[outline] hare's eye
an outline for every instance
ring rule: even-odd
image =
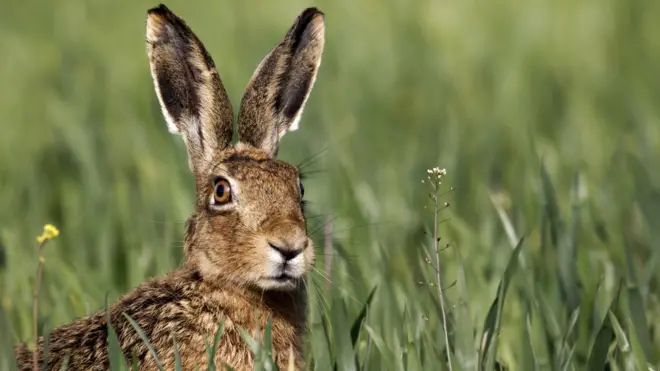
[[[215,205],[220,205],[225,204],[230,202],[232,198],[232,194],[230,184],[226,179],[222,178],[216,178],[213,183],[214,187],[213,189],[212,202]]]
[[[299,182],[300,194],[302,199],[304,196],[304,187],[302,183],[303,182]]]

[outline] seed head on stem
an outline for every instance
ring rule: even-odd
[[[449,347],[449,342],[445,300],[444,293],[444,288],[442,282],[440,259],[440,253],[451,245],[446,244],[444,248],[440,248],[440,238],[438,234],[439,214],[441,210],[450,206],[448,202],[440,203],[439,199],[442,195],[440,192],[440,187],[442,184],[443,178],[446,174],[446,170],[438,167],[435,167],[427,170],[427,179],[422,181],[423,184],[429,184],[431,188],[429,196],[432,202],[433,210],[433,249],[435,253],[435,264],[431,264],[431,259],[427,254],[424,259],[425,263],[434,268],[436,279],[435,284],[431,283],[427,285],[437,287],[441,310],[443,328],[447,350],[447,358],[449,370],[453,370],[451,359],[451,353]],[[453,191],[452,187],[449,191]]]

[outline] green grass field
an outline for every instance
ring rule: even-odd
[[[320,257],[312,282],[311,344],[308,356],[320,370],[449,370],[434,268],[424,262],[427,251],[435,262],[430,233],[434,223],[426,169],[446,168],[442,201],[451,205],[440,212],[439,234],[441,238],[440,267],[446,300],[452,370],[489,369],[495,359],[510,370],[603,370],[606,361],[610,370],[660,370],[660,72],[660,2],[651,0],[407,1],[173,1],[166,4],[186,20],[209,48],[235,106],[256,64],[284,34],[299,11],[312,4],[326,12],[326,44],[323,63],[298,131],[284,137],[279,157],[295,164],[315,155],[305,186]],[[32,291],[37,261],[37,238],[46,222],[58,226],[62,235],[46,246],[40,305],[40,327],[45,331],[102,308],[107,293],[112,301],[148,277],[166,272],[181,263],[183,224],[194,208],[194,184],[181,138],[168,133],[154,94],[145,49],[145,15],[152,2],[63,0],[57,2],[9,1],[0,13],[0,201],[0,370],[10,369],[12,343],[32,340]],[[373,288],[377,287],[356,341],[350,329]],[[325,222],[332,221],[332,254],[323,253]],[[488,334],[490,354],[482,359],[483,334]]]

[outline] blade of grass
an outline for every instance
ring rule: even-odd
[[[642,348],[639,343],[638,338],[635,327],[632,323],[631,318],[627,318],[627,327],[630,332],[630,338],[632,349],[633,356],[635,360],[638,369],[642,369],[649,368],[649,364]]]
[[[43,347],[42,349],[43,355],[41,367],[42,369],[46,369],[46,365],[48,364],[50,353],[49,355],[50,347],[50,339],[49,332],[44,328],[42,333],[43,341]]]
[[[147,347],[150,353],[154,359],[159,370],[164,371],[163,366],[155,350],[152,345],[149,341],[146,335],[139,325],[134,320],[131,316],[124,312],[123,315],[129,322],[138,334]]]
[[[263,362],[267,363],[271,366],[273,366],[272,350],[272,320],[270,316],[269,316],[265,327],[264,332],[263,342],[261,347]]]
[[[341,370],[355,370],[355,352],[351,344],[351,336],[350,329],[348,325],[350,323],[345,302],[341,295],[335,291],[332,310],[332,328],[333,340],[336,344],[335,349],[336,365]]]
[[[592,338],[593,334],[599,330],[594,328],[593,320],[596,309],[596,299],[604,284],[604,279],[601,275],[594,289],[587,290],[586,295],[583,296],[580,308],[584,315],[579,316],[578,320],[577,329],[576,347],[575,352],[577,358],[587,360],[589,356]]]
[[[366,347],[365,351],[364,358],[361,370],[366,371],[369,364],[370,354],[371,353],[372,341],[373,341],[369,333],[367,333],[366,336]]]
[[[591,349],[587,365],[587,369],[591,371],[599,371],[603,370],[608,359],[610,346],[615,337],[615,333],[609,316],[606,315],[601,325]],[[609,311],[614,310],[618,304],[619,295],[623,284],[623,282],[621,281],[615,297],[610,304]]]
[[[175,366],[175,370],[178,371],[182,371],[182,362],[179,347],[176,341],[174,332],[172,332],[172,337],[174,352]]]
[[[331,338],[330,327],[326,312],[323,308],[321,308],[320,317],[320,324],[322,336],[323,341],[316,352],[318,359],[314,360],[318,364],[328,365],[332,363],[335,358],[334,355],[334,348],[333,343]]]
[[[454,248],[457,264],[457,274],[458,298],[457,309],[455,312],[456,321],[455,330],[452,337],[452,342],[454,349],[454,355],[463,370],[476,370],[478,357],[477,352],[474,347],[474,326],[472,321],[471,312],[468,304],[469,296],[467,288],[467,281],[464,264],[459,247]]]
[[[524,318],[525,323],[523,327],[523,365],[525,370],[534,371],[538,370],[538,365],[535,352],[533,345],[532,333],[531,324],[531,308],[529,308],[526,313]]]
[[[655,351],[651,341],[650,330],[648,325],[648,321],[645,314],[644,301],[641,291],[637,282],[637,278],[635,274],[636,270],[633,264],[633,259],[631,250],[627,245],[624,249],[626,258],[627,276],[627,285],[626,289],[627,303],[630,319],[634,328],[639,346],[642,348],[646,358],[652,363],[656,363]]]
[[[219,344],[220,339],[224,332],[224,322],[222,319],[219,324],[215,336],[214,334],[213,344],[210,350],[207,348],[208,361],[209,371],[216,369],[217,365],[215,365],[215,355],[217,351]]]
[[[558,246],[559,236],[559,225],[560,221],[559,216],[559,211],[557,199],[554,187],[551,181],[544,162],[543,160],[541,163],[541,176],[543,196],[543,206],[549,222],[551,243],[556,247]]]
[[[241,336],[248,345],[253,353],[256,354],[259,352],[259,343],[253,338],[250,335],[242,326],[238,325],[237,326],[237,327]]]
[[[502,309],[504,305],[505,296],[512,278],[516,271],[518,266],[518,256],[522,248],[525,239],[523,236],[514,249],[509,259],[503,276],[499,284],[497,295],[491,306],[484,322],[482,337],[482,346],[480,350],[479,363],[479,369],[482,370],[485,364],[487,370],[494,370],[495,358],[497,347],[497,339],[499,334]]]
[[[605,365],[608,357],[609,347],[614,337],[614,334],[608,320],[607,319],[599,331],[592,347],[588,362],[588,370],[595,371],[601,371],[605,369]]]
[[[579,173],[575,173],[573,182],[571,199],[572,207],[570,222],[566,231],[563,235],[557,251],[557,268],[561,292],[568,312],[572,313],[579,305],[580,298],[578,290],[577,267],[576,268],[577,252],[577,235],[580,228],[580,208],[579,191],[580,183]]]
[[[575,352],[576,347],[575,343],[569,350],[566,359],[565,359],[561,369],[563,371],[568,371],[571,369],[573,356]]]
[[[372,328],[367,324],[365,324],[364,327],[371,339],[372,339],[376,349],[380,352],[384,363],[390,365],[395,365],[396,363],[394,356],[389,350],[385,342],[381,336]]]
[[[131,359],[131,364],[132,362],[131,369],[133,371],[139,371],[138,357],[134,354],[133,355]]]
[[[0,333],[0,366],[9,371],[17,371],[18,369],[12,342],[11,329],[4,307],[0,304],[0,327],[3,329]]]
[[[630,343],[623,328],[621,326],[615,314],[610,309],[607,314],[608,314],[608,319],[615,335],[619,349],[623,352],[626,353],[630,352]]]
[[[69,354],[64,357],[64,359],[60,368],[60,371],[64,371],[68,370],[68,366],[70,358]],[[116,370],[111,367],[111,370]]]
[[[368,308],[374,296],[376,290],[378,286],[375,285],[370,292],[360,312],[353,322],[350,330],[352,343],[353,347],[355,348],[357,341],[359,337],[363,322],[366,317]]]
[[[108,304],[108,300],[109,292],[106,292],[104,300],[104,308],[106,315],[107,340],[108,344],[108,353],[111,370],[121,370],[126,364],[122,361],[123,355],[118,338],[114,329],[111,323],[111,319]]]
[[[568,323],[568,327],[560,342],[558,350],[556,355],[556,364],[561,365],[565,363],[566,355],[564,354],[574,347],[573,334],[577,324],[580,317],[580,306],[574,310],[569,319]]]

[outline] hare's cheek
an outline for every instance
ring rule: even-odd
[[[316,257],[313,245],[306,250],[309,250],[305,252],[306,268],[310,271],[315,264],[316,262]]]
[[[316,259],[315,246],[312,240],[308,238],[308,244],[304,252],[305,258],[305,262],[307,266],[307,269],[311,269],[311,268],[315,263]]]

